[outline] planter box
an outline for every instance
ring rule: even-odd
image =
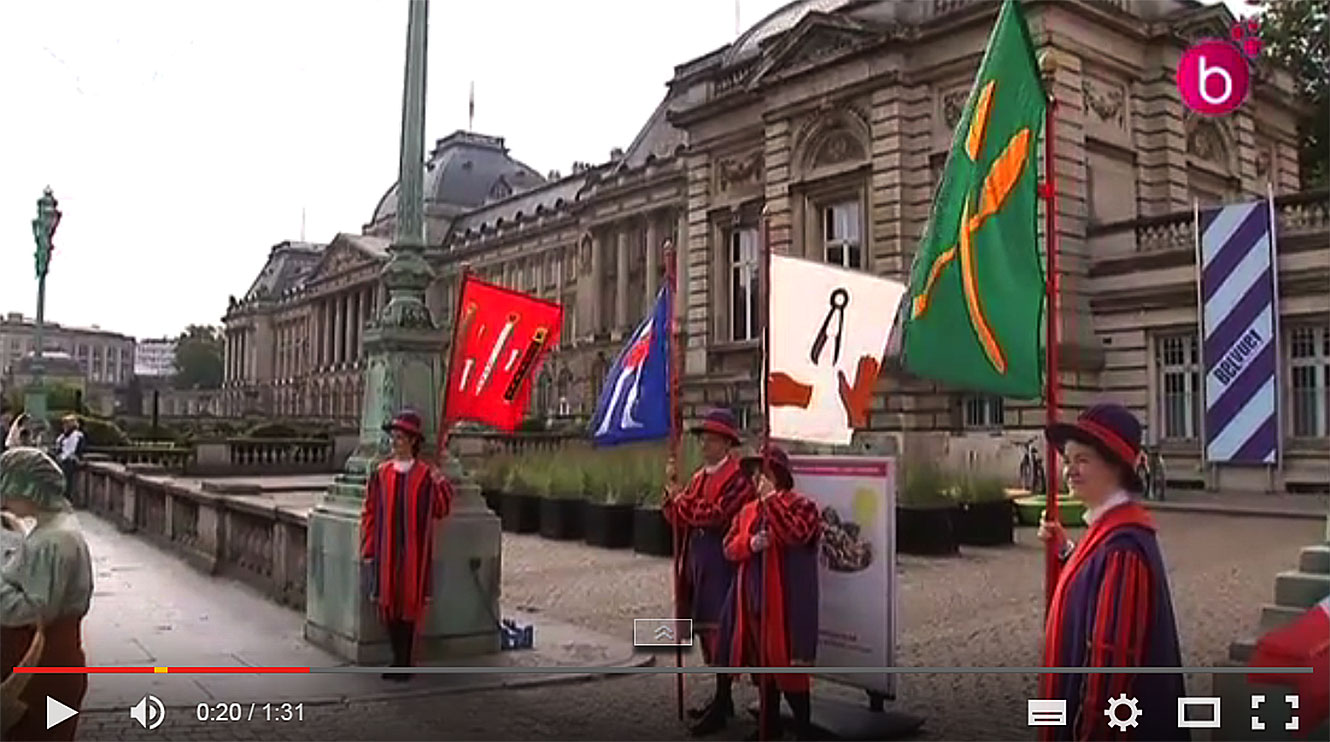
[[[897,551],[901,553],[934,556],[954,555],[959,552],[953,524],[957,516],[955,507],[924,508],[909,508],[897,507]]]
[[[545,497],[539,499],[539,531],[542,537],[559,540],[582,539],[585,501],[579,498],[565,498]]]
[[[607,548],[628,548],[633,545],[634,515],[636,508],[632,505],[613,505],[601,503],[586,503],[584,513],[584,533],[586,542],[591,545]]]
[[[538,531],[540,526],[540,503],[542,498],[536,495],[505,493],[501,496],[500,507],[500,517],[503,530],[516,533],[532,533]]]
[[[1025,526],[1038,526],[1041,513],[1046,509],[1047,501],[1044,496],[1029,496],[1015,499],[1015,505],[1017,510],[1019,522]],[[1085,505],[1078,500],[1068,497],[1058,497],[1059,519],[1064,527],[1080,527],[1085,525],[1083,517],[1085,510]]]
[[[501,505],[504,494],[501,490],[482,489],[481,494],[486,506],[493,512],[497,514],[501,512]]]
[[[659,509],[653,508],[635,508],[633,518],[633,548],[638,553],[659,556],[673,556],[673,537],[672,528]]]
[[[1015,507],[1009,500],[1003,500],[979,502],[962,502],[956,511],[953,525],[956,539],[960,544],[986,546],[1014,544],[1014,533]]]

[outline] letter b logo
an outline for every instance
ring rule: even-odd
[[[1210,39],[1201,41],[1184,52],[1180,59],[1177,74],[1177,83],[1180,95],[1187,106],[1198,113],[1208,116],[1223,116],[1237,109],[1247,98],[1250,87],[1250,75],[1247,61],[1238,49],[1228,42]]]

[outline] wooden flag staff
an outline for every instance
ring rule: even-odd
[[[677,252],[672,241],[667,240],[664,245],[666,268],[666,280],[669,291],[667,323],[668,323],[669,406],[668,473],[667,488],[673,492],[678,486],[678,465],[681,442],[681,411],[679,405],[679,378],[677,317],[675,304],[678,292],[677,265]],[[673,571],[674,609],[676,619],[683,619],[680,596],[683,564],[680,558],[681,528],[671,523]],[[684,673],[676,673],[676,713],[681,721],[684,717]],[[676,643],[675,652],[676,667],[682,668],[683,664],[683,646]]]
[[[1046,425],[1053,425],[1059,421],[1060,374],[1059,363],[1060,308],[1058,266],[1057,199],[1054,121],[1057,102],[1052,90],[1056,62],[1052,51],[1047,51],[1040,60],[1040,67],[1045,76],[1048,93],[1044,132],[1045,176],[1041,194],[1045,201],[1046,297]],[[1058,450],[1050,444],[1047,448],[1046,518],[1053,523],[1060,523],[1058,496]],[[1059,545],[1053,538],[1046,542],[1046,564],[1045,607],[1050,605],[1060,572]]]

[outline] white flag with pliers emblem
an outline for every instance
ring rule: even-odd
[[[855,429],[866,427],[874,390],[901,301],[908,288],[903,283],[828,264],[773,254],[770,258],[770,376],[768,380],[772,438],[842,445],[849,444]]]

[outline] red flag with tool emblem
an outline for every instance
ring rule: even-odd
[[[558,304],[489,283],[467,275],[463,279],[454,331],[448,384],[445,396],[444,426],[462,419],[487,424],[505,431],[514,430],[524,419],[531,393],[532,383],[548,350],[557,345],[562,325],[562,307]]]

